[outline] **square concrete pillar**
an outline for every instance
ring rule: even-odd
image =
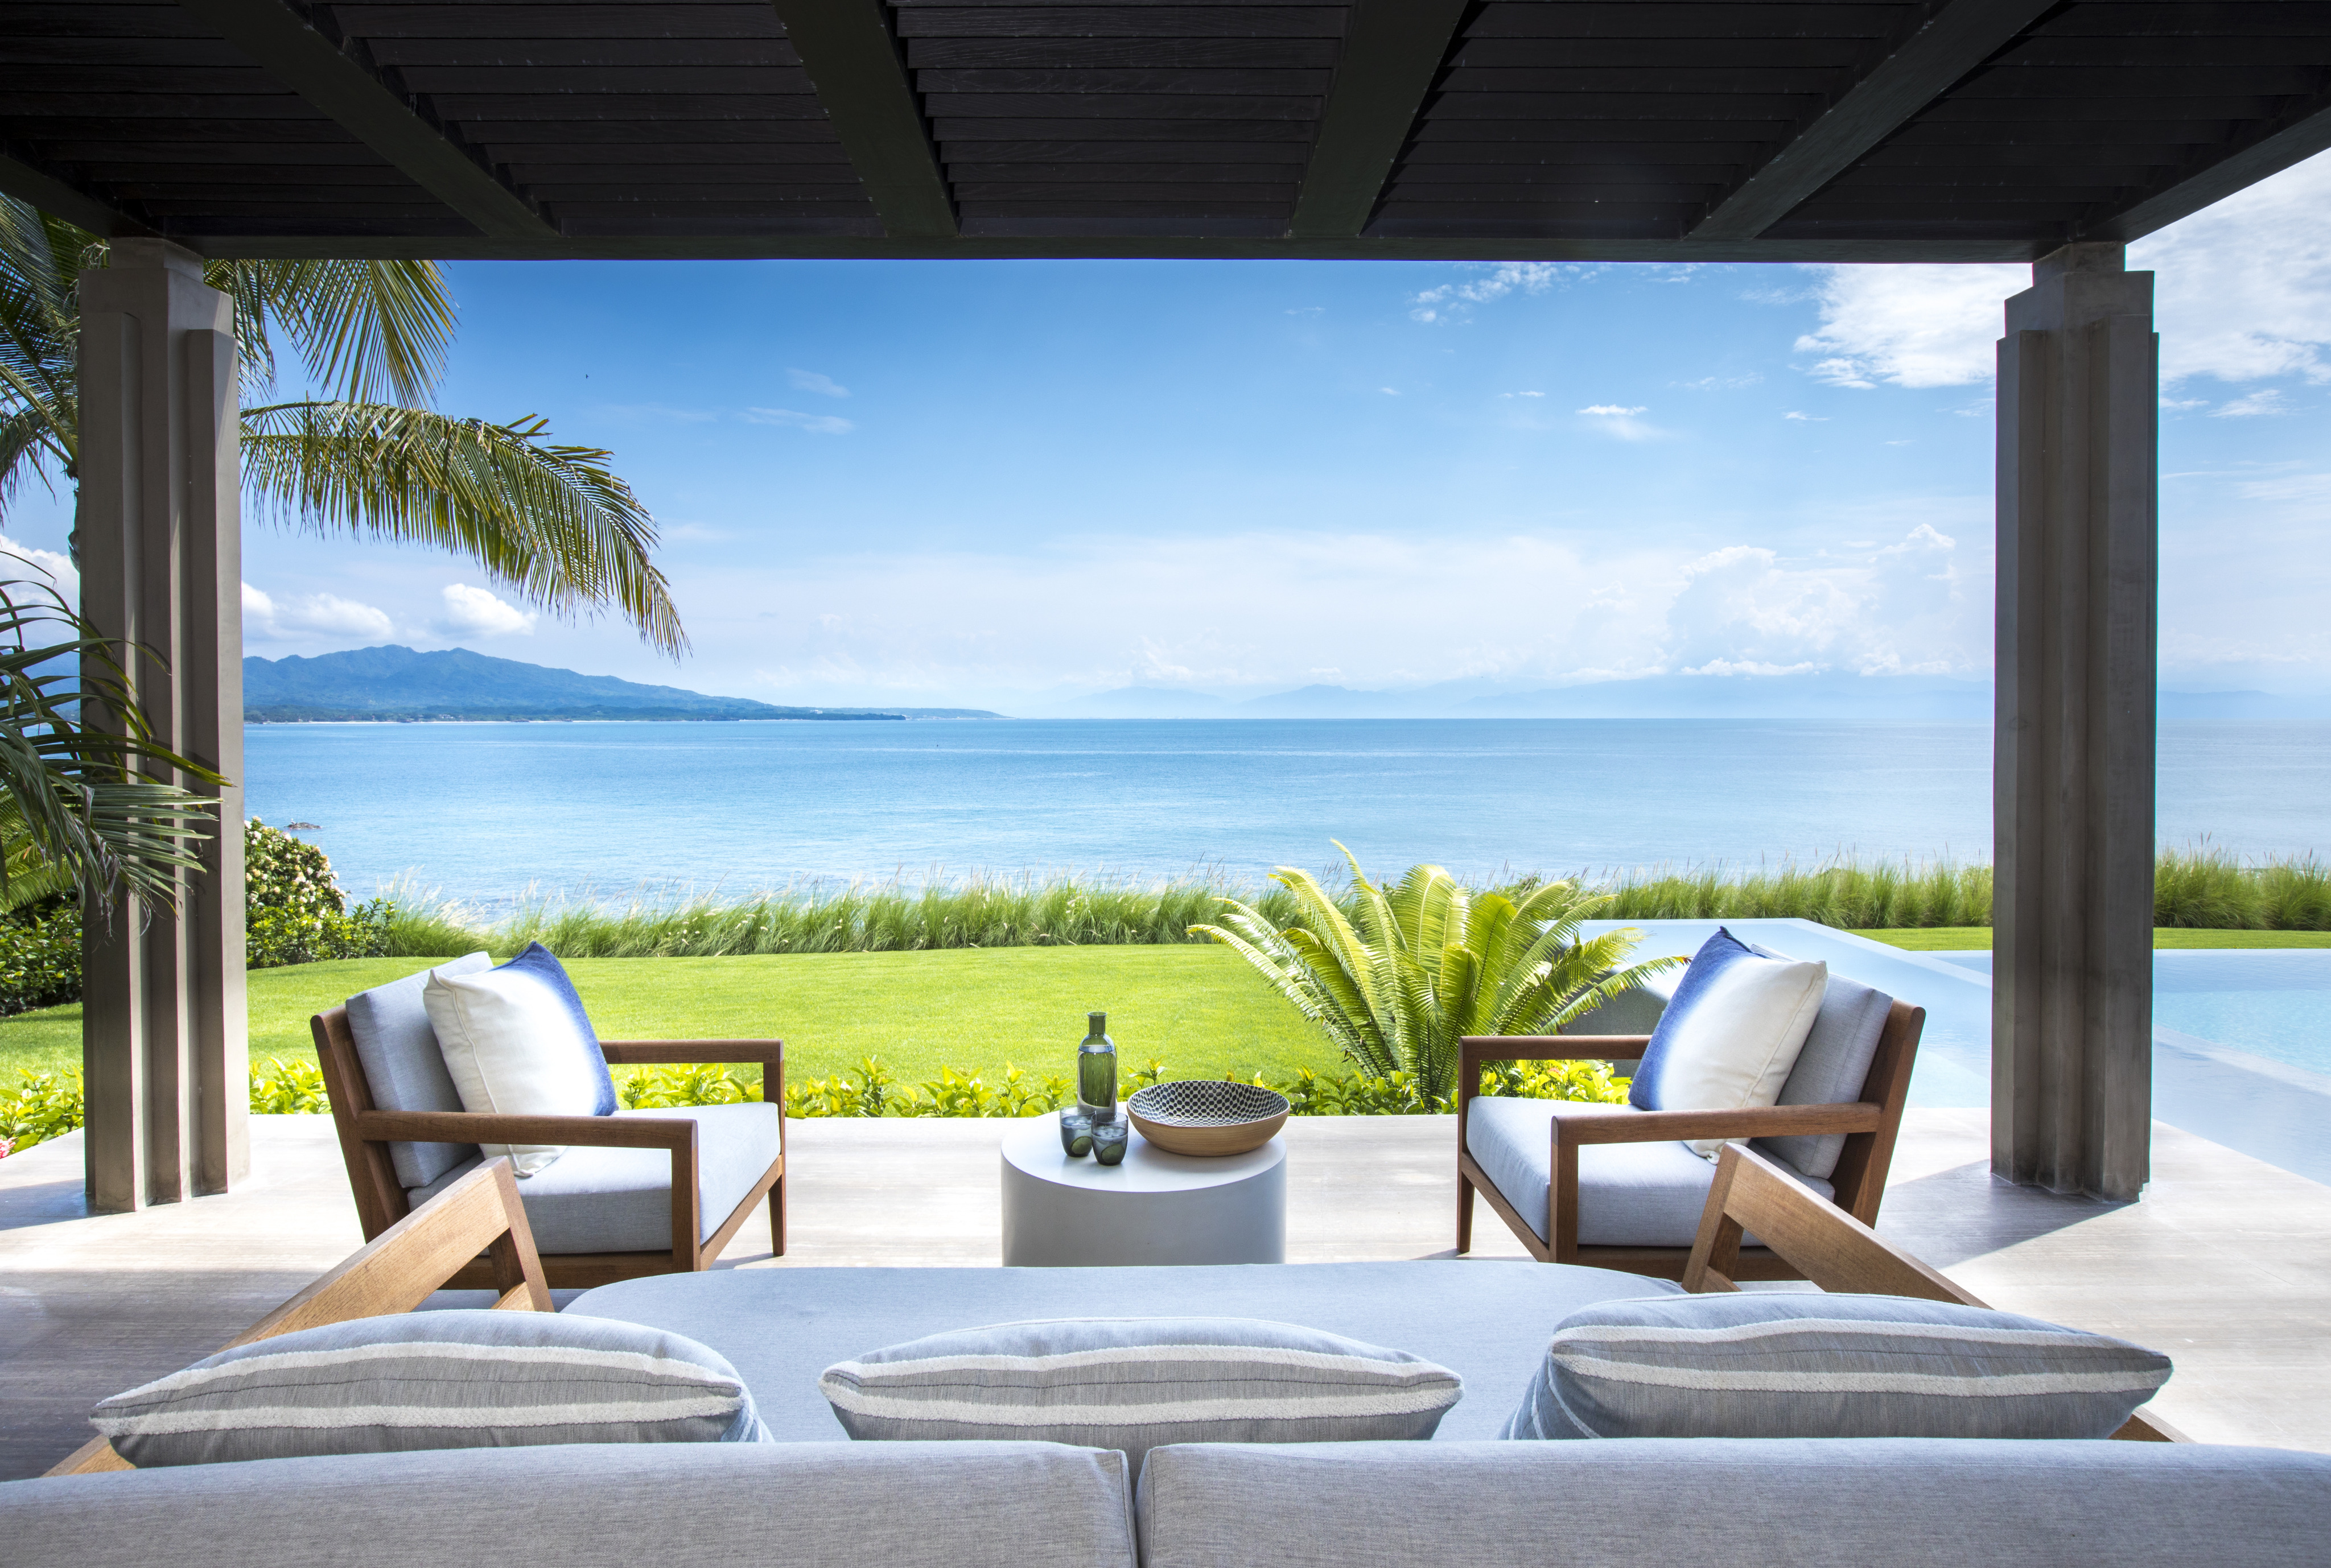
[[[203,847],[204,872],[180,875],[176,912],[133,898],[85,912],[83,962],[86,1187],[93,1209],[121,1212],[223,1191],[248,1172],[248,1063],[244,938],[237,383],[232,301],[203,282],[200,258],[161,240],[114,240],[109,267],[81,273],[81,432],[77,531],[83,613],[100,632],[151,650],[127,661],[142,714],[162,744],[236,782],[221,791],[216,837]]]
[[[2153,274],[2126,272],[2120,244],[2067,245],[2035,264],[2033,287],[2006,301],[2006,337],[1998,344],[1993,1162],[1995,1174],[2020,1183],[2118,1200],[2135,1200],[2149,1175],[2157,610],[2157,341],[2152,318]]]

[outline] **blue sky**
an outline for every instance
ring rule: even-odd
[[[1992,338],[2025,268],[1535,267],[1362,263],[456,263],[461,328],[442,407],[499,418],[545,414],[560,439],[606,446],[654,513],[695,654],[676,669],[619,626],[538,617],[453,558],[246,527],[248,647],[271,657],[391,641],[451,647],[780,702],[968,704],[1040,713],[1136,682],[1247,697],[1315,682],[1389,689],[1470,678],[1520,688],[1657,674],[1821,671],[1984,677],[1990,660]],[[2331,690],[2331,575],[2321,546],[2331,504],[2331,156],[2145,241],[2131,261],[2158,271],[2164,351],[2164,682],[2188,689]],[[60,549],[66,508],[33,493],[5,521],[23,546]]]

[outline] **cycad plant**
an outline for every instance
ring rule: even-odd
[[[1625,965],[1637,935],[1622,931],[1582,940],[1578,924],[1608,900],[1564,882],[1544,882],[1514,899],[1500,892],[1470,890],[1441,867],[1420,863],[1394,885],[1371,884],[1348,850],[1337,843],[1353,872],[1349,900],[1341,902],[1308,873],[1281,866],[1270,879],[1293,895],[1301,910],[1299,923],[1277,930],[1251,908],[1225,897],[1222,925],[1190,927],[1239,952],[1369,1076],[1408,1073],[1428,1102],[1451,1095],[1463,1036],[1547,1034],[1680,961],[1668,958]]]
[[[318,534],[344,533],[437,546],[472,560],[495,581],[555,615],[611,608],[629,620],[650,644],[676,657],[688,644],[664,575],[652,561],[653,520],[599,449],[553,443],[544,422],[531,416],[505,423],[444,414],[430,407],[455,319],[443,276],[433,261],[211,260],[205,280],[233,299],[242,378],[242,462],[244,489],[256,512]],[[75,479],[80,448],[77,363],[80,276],[107,263],[106,242],[11,198],[0,197],[0,515],[27,477]],[[292,344],[319,396],[274,402],[276,332]]]

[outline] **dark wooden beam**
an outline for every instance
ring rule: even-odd
[[[1695,241],[1751,240],[1781,220],[2021,33],[2051,6],[2055,0],[1954,0],[1903,41],[1843,95],[1718,203],[1689,233]]]
[[[1356,7],[1289,230],[1299,240],[1357,236],[1374,212],[1395,159],[1405,142],[1466,7],[1466,0],[1364,0]]]
[[[9,149],[0,148],[0,190],[33,206],[38,210],[105,237],[144,236],[155,233],[151,226],[87,193]]]
[[[2280,128],[2114,214],[2081,225],[2082,237],[2132,242],[2248,186],[2331,147],[2331,100],[2319,99]]]
[[[280,0],[179,0],[182,5],[248,55],[273,79],[326,114],[490,238],[514,240],[554,238],[557,231],[525,198],[504,184],[466,144],[432,120],[410,97],[395,90],[367,64]]]
[[[958,232],[954,202],[882,0],[773,0],[773,5],[890,238],[953,238]]]

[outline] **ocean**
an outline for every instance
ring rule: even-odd
[[[1240,720],[265,725],[246,729],[247,811],[274,825],[309,822],[344,885],[361,896],[390,882],[492,908],[526,895],[609,898],[689,892],[739,896],[798,881],[1032,871],[1147,878],[1214,870],[1251,881],[1279,864],[1326,869],[1340,839],[1375,876],[1431,860],[1467,877],[1722,861],[1738,867],[1826,857],[1989,859],[1991,840],[1989,727],[1743,720]],[[2161,733],[2158,838],[2170,847],[2202,840],[2242,855],[2313,853],[2331,844],[2331,722],[2165,722]]]

